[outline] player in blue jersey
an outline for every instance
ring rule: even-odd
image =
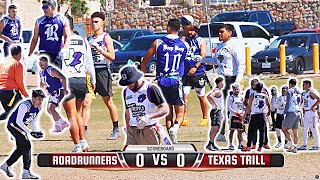
[[[42,138],[44,134],[40,131],[39,124],[39,112],[40,114],[43,99],[45,96],[42,90],[32,90],[32,99],[30,99],[23,101],[18,105],[16,109],[11,115],[8,121],[7,127],[12,136],[14,136],[16,143],[16,150],[11,154],[9,158],[5,163],[1,165],[1,169],[5,172],[8,177],[15,177],[10,167],[13,164],[23,155],[23,168],[22,179],[38,179],[38,177],[33,175],[30,171],[31,159],[31,144],[28,136],[29,132],[34,138]],[[26,126],[31,123],[32,125],[32,130]]]
[[[55,65],[61,69],[61,61],[67,53],[70,39],[70,27],[67,18],[57,13],[55,9],[57,5],[56,0],[43,0],[42,3],[43,4],[42,8],[45,15],[37,19],[34,29],[33,33],[33,37],[30,45],[29,56],[31,56],[36,46],[39,38],[40,39],[39,44],[39,52],[45,54],[49,57],[50,63]],[[62,42],[62,37],[64,37],[64,42]]]
[[[13,43],[18,43],[20,42],[21,28],[21,24],[20,19],[17,15],[17,6],[13,5],[10,5],[8,8],[8,16],[5,16],[0,22],[0,38],[4,40],[5,40],[4,47],[3,45],[4,51],[4,55],[7,56],[9,55],[9,45]]]
[[[157,60],[156,73],[158,84],[164,94],[166,100],[169,105],[169,113],[166,117],[166,126],[173,143],[177,143],[177,134],[178,130],[181,125],[183,120],[184,110],[184,101],[182,83],[182,77],[184,73],[184,63],[186,55],[189,45],[184,41],[179,38],[178,34],[181,25],[179,19],[169,19],[167,29],[168,35],[160,39],[155,40],[145,56],[142,62],[141,68],[143,72],[146,72],[146,66],[153,55],[156,55]],[[174,121],[173,115],[173,111],[175,111],[176,117]]]
[[[186,120],[188,109],[188,96],[192,88],[194,88],[197,94],[200,104],[202,112],[202,119],[199,124],[203,126],[208,125],[208,115],[207,104],[205,98],[205,88],[206,76],[205,72],[206,68],[205,64],[197,61],[195,59],[197,56],[206,57],[206,43],[204,39],[198,35],[198,28],[193,25],[194,20],[192,16],[188,15],[184,15],[181,19],[181,23],[184,30],[181,39],[185,40],[189,44],[190,48],[187,54],[186,59],[184,65],[185,66],[183,79],[183,83],[184,97],[186,105],[186,109],[184,115],[184,120],[182,124],[183,126],[187,126],[189,123],[187,119]]]
[[[47,57],[42,56],[44,57],[40,57],[39,61],[39,65],[41,69],[39,73],[40,77],[40,86],[41,88],[45,88],[50,95],[48,102],[47,110],[49,114],[51,114],[55,122],[55,128],[52,132],[60,132],[65,128],[69,126],[69,125],[66,121],[62,119],[58,112],[56,110],[64,96],[68,94],[67,84],[65,76],[58,71],[58,70],[53,67],[48,65],[48,61]]]

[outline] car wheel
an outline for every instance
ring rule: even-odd
[[[155,73],[156,71],[156,67],[157,63],[154,61],[152,62],[151,62],[148,68],[148,72],[151,73]]]
[[[304,60],[300,57],[299,56],[296,60],[295,74],[303,74],[304,70],[305,72],[305,67]]]

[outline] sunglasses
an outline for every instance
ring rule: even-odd
[[[44,10],[49,8],[49,6],[47,5],[43,5],[42,8]]]

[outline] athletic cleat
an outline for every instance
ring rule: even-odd
[[[40,179],[38,177],[32,174],[31,173],[29,169],[28,171],[23,173],[22,175],[22,179]]]
[[[244,147],[243,149],[240,150],[244,152],[247,151],[251,151],[251,148],[247,146],[248,147]]]
[[[189,126],[189,121],[187,120],[183,120],[182,125],[183,126]]]
[[[55,125],[55,129],[51,132],[56,133],[62,132],[65,128],[69,127],[69,125],[66,121],[64,122],[59,125]]]
[[[269,145],[267,144],[266,144],[262,147],[266,149],[271,149]]]
[[[59,125],[55,125],[55,127],[53,131],[51,132],[56,133],[61,132],[61,126]]]
[[[276,144],[275,147],[276,148],[280,148],[282,144],[280,142]]]
[[[288,150],[289,148],[290,147],[286,144],[283,146],[285,147],[283,148]]]
[[[208,119],[202,119],[199,124],[201,126],[207,126],[208,124]]]
[[[232,145],[231,145],[227,148],[230,150],[235,150],[234,146]]]
[[[168,133],[173,144],[177,144],[177,131],[179,130],[174,127],[171,127],[168,131]]]
[[[251,149],[256,149],[256,145],[252,145]]]
[[[226,138],[225,135],[223,135],[219,133],[217,136],[216,140],[219,141],[226,142]]]
[[[1,164],[1,168],[0,166],[1,170],[3,170],[5,172],[8,177],[14,177],[14,175],[10,167],[11,166],[8,166],[5,162],[2,166]]]
[[[81,143],[82,152],[88,152],[89,148],[89,145],[86,143],[82,144]]]
[[[106,139],[109,140],[115,140],[119,138],[120,136],[120,132],[118,131],[112,131],[112,132],[108,138]]]
[[[303,145],[298,148],[296,149],[299,150],[307,150],[308,149],[307,145]]]
[[[260,147],[256,150],[259,152],[263,151],[262,150],[262,148]]]
[[[209,145],[208,146],[207,144],[206,149],[210,151],[215,151],[219,150],[215,145],[211,144]]]
[[[238,147],[238,149],[243,149],[244,147],[241,143]]]
[[[288,152],[297,153],[297,147],[295,147],[291,148],[293,147],[290,148],[287,150]]]
[[[319,150],[319,146],[311,146],[313,147],[309,148],[309,150]]]
[[[246,132],[242,132],[242,137],[243,141],[246,141],[247,143],[247,136]]]
[[[71,151],[75,153],[79,153],[83,152],[81,147],[75,146],[73,150]]]
[[[69,123],[65,121],[62,123],[60,123],[61,129],[62,132],[65,128],[69,127]]]

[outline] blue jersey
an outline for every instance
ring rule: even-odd
[[[15,41],[19,41],[20,39],[21,26],[20,19],[19,17],[14,18],[16,19],[12,19],[8,16],[6,16],[3,18],[4,24],[4,28],[2,32],[2,34],[8,37],[12,40]]]
[[[18,111],[19,107],[23,104],[27,106],[27,112],[24,114],[22,122],[27,126],[29,124],[33,121],[34,121],[41,109],[41,107],[34,107],[31,100],[29,98],[28,100],[21,102],[14,112],[11,115],[9,119],[8,124],[13,123],[14,125],[19,127],[16,121],[17,121]]]
[[[196,65],[197,61],[195,61],[192,57],[195,55],[200,55],[200,51],[201,51],[200,47],[202,42],[204,41],[201,37],[197,35],[194,39],[186,38],[186,42],[189,44],[190,48],[188,50],[188,54],[187,52],[185,63],[184,62],[185,68],[185,74],[187,74],[190,70],[192,68]],[[194,74],[194,76],[196,76],[201,75],[205,73],[205,63],[201,63],[201,65],[199,66]]]
[[[175,76],[182,77],[184,73],[184,62],[188,48],[186,43],[179,38],[179,37],[175,35],[170,34],[158,40],[157,41],[157,46],[156,51],[157,63],[156,74],[158,77],[163,76]]]
[[[58,55],[60,50],[61,50],[63,31],[65,22],[65,17],[59,14],[57,14],[52,17],[43,16],[38,19],[37,20],[37,24],[39,28],[39,38],[40,36],[39,50],[45,51],[51,53],[55,55]]]
[[[62,89],[62,83],[60,79],[55,77],[51,75],[51,70],[54,68],[51,66],[47,66],[46,69],[42,70],[40,70],[39,75],[40,75],[40,79],[41,83],[43,83],[45,87],[48,91],[51,95],[53,93],[51,92],[58,91],[61,87]]]

